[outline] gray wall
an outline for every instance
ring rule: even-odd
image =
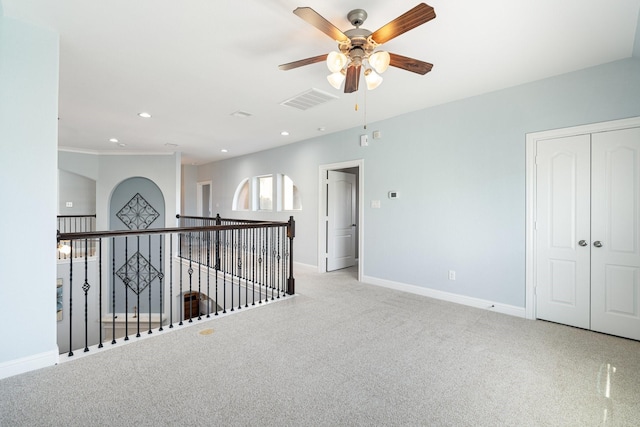
[[[297,224],[295,260],[306,264],[317,265],[318,165],[364,158],[364,255],[364,276],[453,293],[520,307],[525,306],[525,133],[640,115],[640,59],[631,58],[427,109],[369,125],[366,132],[361,127],[258,153],[198,167],[198,181],[213,180],[213,206],[222,216],[253,217],[284,220],[290,214],[231,212],[231,202],[237,185],[245,177],[274,173],[285,173],[291,177],[302,193],[304,210],[295,213]],[[359,134],[369,133],[369,147],[359,147]],[[400,199],[388,200],[388,190],[400,191]],[[381,209],[370,209],[370,200],[381,200]],[[457,270],[456,281],[448,281],[448,270]],[[372,139],[372,131],[381,131],[382,139]]]
[[[58,215],[88,215],[96,213],[96,184],[95,180],[73,173],[63,170],[58,170]],[[66,206],[67,201],[72,203],[71,207]]]
[[[161,191],[154,182],[146,178],[132,177],[123,181],[113,190],[110,202],[109,213],[109,230],[130,230],[164,228],[165,222],[165,201]],[[127,263],[127,259],[136,259],[136,251],[150,263],[156,271],[161,271],[160,264],[160,242],[162,235],[132,237],[127,239],[121,238],[114,239],[116,243],[115,250],[109,242],[110,256],[117,271]],[[150,311],[156,313],[160,312],[159,294],[160,280],[156,278],[142,291],[137,299],[135,294],[136,286],[131,286],[132,291],[128,291],[128,304],[126,308],[126,312],[133,313],[135,306],[139,313],[146,313]],[[118,214],[137,194],[141,195],[145,203],[158,214],[157,218],[151,223],[140,228],[134,224],[130,227],[119,218]],[[112,274],[108,274],[109,280],[109,295],[112,295],[115,284],[115,313],[125,313],[125,288],[125,284],[119,275],[114,279]],[[135,281],[137,275],[129,268],[129,277]],[[109,303],[107,312],[114,312],[113,306]],[[149,291],[153,296],[150,310],[149,303]],[[142,282],[139,287],[144,287]],[[127,248],[125,252],[125,240]],[[164,257],[168,257],[165,252]]]
[[[56,284],[55,243],[57,203],[56,196],[57,169],[58,63],[59,54],[57,34],[0,15],[0,203],[3,208],[0,212],[3,243],[0,247],[0,377],[53,364],[58,360],[56,337]]]
[[[181,205],[182,210],[179,214],[187,216],[198,216],[201,214],[197,212],[197,166],[187,165],[183,165],[181,170],[182,172]]]

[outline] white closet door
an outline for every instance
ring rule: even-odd
[[[536,222],[535,226],[536,240],[536,314],[538,318],[583,328],[590,328],[590,139],[590,135],[574,136],[538,141],[536,163]]]
[[[640,128],[592,134],[592,227],[591,326],[593,330],[630,338],[640,340]]]

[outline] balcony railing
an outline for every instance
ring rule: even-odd
[[[67,271],[61,274],[68,283],[59,293],[59,336],[59,347],[71,357],[82,342],[86,353],[92,345],[102,349],[105,343],[116,344],[120,338],[127,342],[131,336],[140,337],[142,333],[148,334],[199,320],[279,299],[295,293],[295,280],[293,276],[293,240],[295,236],[295,223],[292,216],[287,222],[242,221],[211,218],[180,217],[181,227],[159,229],[58,233],[58,247],[69,250]],[[74,251],[95,247],[95,259],[90,259],[85,253],[80,260]],[[61,326],[66,330],[61,338]]]
[[[96,214],[90,215],[61,215],[57,216],[57,229],[59,233],[69,233],[90,232],[96,230]],[[81,257],[85,256],[94,257],[96,248],[94,241],[87,242],[90,246],[84,247],[85,242],[82,240],[77,240],[73,242],[73,252],[75,257]],[[57,255],[58,259],[68,259],[69,255],[66,251],[58,251]]]

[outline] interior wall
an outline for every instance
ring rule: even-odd
[[[630,58],[415,112],[368,125],[367,130],[359,127],[258,153],[203,165],[198,168],[198,181],[213,180],[213,208],[223,216],[250,217],[284,220],[289,213],[233,212],[231,206],[235,189],[242,178],[271,173],[285,173],[293,179],[304,197],[303,210],[296,213],[295,262],[316,265],[317,237],[318,165],[365,158],[364,189],[364,253],[360,256],[367,277],[442,291],[519,307],[525,306],[525,133],[640,115],[640,59]],[[359,147],[360,136],[369,133],[369,147]],[[399,191],[400,198],[392,200],[386,198],[389,190]],[[456,270],[456,281],[448,280],[448,270]],[[372,200],[381,200],[380,209],[371,208]],[[373,140],[373,131],[380,131],[382,138]]]
[[[179,214],[187,216],[199,216],[197,209],[197,166],[189,165],[183,165],[181,169],[182,175],[182,183],[181,200],[182,210]]]
[[[0,378],[56,363],[58,359],[56,339],[56,279],[55,242],[57,203],[56,193],[57,171],[56,167],[57,149],[58,77],[59,39],[56,33],[0,15],[0,169],[2,176],[0,183],[0,219],[4,244],[0,246],[0,339]],[[24,318],[28,314],[28,321],[15,321]]]
[[[180,212],[181,183],[180,152],[166,155],[122,155],[94,154],[59,151],[58,168],[96,181],[96,230],[108,230],[109,225],[108,216],[108,203],[114,190],[119,183],[129,178],[136,177],[141,177],[149,179],[158,185],[165,199],[166,218],[164,222],[164,227],[171,227],[176,226],[175,214]]]
[[[73,173],[63,170],[58,170],[58,215],[90,215],[96,213],[96,184],[95,180]],[[69,201],[73,206],[66,206]]]
[[[153,235],[126,239],[120,238],[114,239],[116,247],[109,243],[110,257],[117,271],[116,275],[108,274],[109,280],[109,294],[113,298],[115,306],[109,305],[108,312],[122,313],[131,313],[137,309],[139,313],[160,312],[160,304],[158,298],[161,280],[156,277],[144,289],[144,280],[140,280],[140,288],[145,290],[140,292],[138,299],[135,295],[136,285],[138,278],[130,268],[127,276],[133,281],[128,292],[121,271],[130,260],[136,260],[137,252],[141,258],[140,264],[144,267],[147,260],[150,267],[159,272],[163,270],[160,264],[161,255],[160,244],[163,236]],[[163,228],[166,222],[165,213],[165,200],[161,191],[154,182],[146,178],[133,177],[125,180],[118,184],[111,195],[109,206],[109,230],[131,230]],[[133,221],[124,222],[118,214],[124,210],[128,212],[132,211],[141,213],[140,223]],[[150,291],[156,298],[149,304],[148,296]],[[129,304],[125,307],[125,291],[128,294]],[[156,219],[152,214],[152,212],[158,215]],[[144,222],[145,218],[149,218],[149,222]]]

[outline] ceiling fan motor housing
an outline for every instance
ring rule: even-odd
[[[368,16],[365,10],[361,9],[354,9],[347,14],[347,18],[351,24],[355,27],[360,27],[364,22],[367,18]]]
[[[350,39],[347,42],[338,44],[339,50],[353,61],[360,65],[363,59],[368,58],[373,52],[376,46],[369,40],[369,36],[373,33],[371,31],[361,28],[356,28],[345,31],[345,35]]]

